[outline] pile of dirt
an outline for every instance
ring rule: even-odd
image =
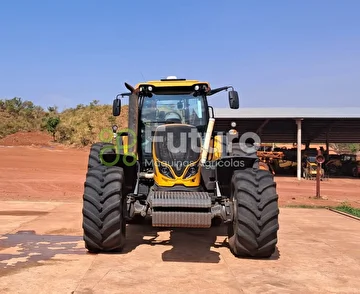
[[[35,132],[18,132],[14,134],[9,135],[1,139],[0,140],[0,146],[51,146],[53,145],[52,141],[52,137],[50,134],[38,131],[33,131]]]

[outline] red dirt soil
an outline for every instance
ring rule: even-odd
[[[77,201],[82,201],[83,185],[86,174],[88,154],[88,149],[69,149],[58,146],[49,146],[43,143],[43,147],[37,146],[0,146],[0,200],[21,200],[44,201]],[[276,177],[276,181],[278,186],[279,200],[281,206],[288,205],[310,205],[333,206],[338,205],[345,201],[355,207],[360,207],[360,179],[332,179],[321,183],[321,194],[325,199],[314,199],[315,193],[315,181],[304,181],[298,182],[296,178],[292,177]],[[46,143],[39,138],[46,138],[39,134],[38,139],[31,138],[31,142]],[[27,138],[25,134],[23,138]]]
[[[49,146],[53,145],[52,140],[52,136],[47,133],[45,133],[38,131],[34,132],[18,132],[14,134],[9,135],[4,138],[0,139],[0,145],[5,146],[33,146],[31,145],[38,146]]]

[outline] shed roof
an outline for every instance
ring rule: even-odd
[[[302,142],[323,143],[328,139],[330,143],[360,143],[360,107],[352,108],[244,108],[236,110],[223,108],[214,108],[214,114],[216,119],[215,126],[215,131],[226,131],[230,129],[231,122],[235,121],[237,125],[236,128],[240,134],[247,132],[253,132],[258,134],[263,142],[271,142],[292,143],[297,142],[297,132],[296,119],[302,119]]]
[[[301,118],[355,118],[360,119],[360,107],[353,107],[331,108],[291,108],[282,107],[278,108],[242,108],[238,109],[220,108],[214,108],[215,118],[229,118],[233,117],[240,118],[286,118],[290,119]]]

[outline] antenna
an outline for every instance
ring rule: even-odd
[[[142,72],[141,73],[142,77],[144,81],[146,80]]]

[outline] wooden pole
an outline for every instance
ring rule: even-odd
[[[318,150],[318,154],[316,158],[317,165],[316,182],[316,198],[320,198],[321,197],[320,192],[320,183],[321,177],[322,163],[324,162],[324,158],[322,153],[320,149]]]

